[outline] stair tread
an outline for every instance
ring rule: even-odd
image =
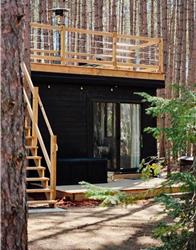
[[[26,192],[29,193],[41,193],[50,192],[52,191],[48,188],[41,188],[37,189],[26,189]]]
[[[39,156],[28,156],[25,158],[30,159],[41,159],[43,157]]]
[[[46,168],[42,166],[30,166],[26,167],[26,170],[45,170]]]
[[[47,181],[50,179],[47,177],[30,177],[26,178],[26,181]]]
[[[34,200],[32,201],[27,201],[28,205],[39,204],[54,204],[58,201],[54,200]]]
[[[30,126],[25,126],[25,129],[30,129],[32,127]]]
[[[26,145],[25,148],[28,149],[34,149],[38,148],[38,146],[34,146]]]

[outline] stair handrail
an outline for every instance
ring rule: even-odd
[[[47,152],[43,139],[38,126],[37,125],[36,123],[36,131],[37,137],[39,141],[41,148],[45,158],[46,163],[48,167],[50,174],[51,172],[51,164],[50,159]],[[27,109],[30,117],[33,122],[33,109],[31,107],[30,102],[27,95],[25,88],[23,88],[23,92],[25,101],[27,104]]]
[[[40,130],[38,126],[38,121],[34,122],[34,113],[38,112],[38,110],[34,110],[34,104],[32,108],[26,91],[24,87],[23,88],[23,92],[25,101],[27,104],[27,109],[32,122],[34,131],[36,135],[42,150],[46,163],[50,173],[50,189],[52,190],[50,199],[54,199],[56,195],[56,152],[58,148],[57,143],[57,137],[53,132],[50,124],[48,119],[42,102],[38,92],[38,88],[33,85],[32,81],[25,64],[23,61],[21,64],[21,68],[26,80],[27,80],[28,85],[33,96],[33,99],[36,98],[37,104],[40,108],[45,122],[47,126],[50,136],[50,158],[49,156],[41,134]]]
[[[55,134],[53,132],[50,124],[45,110],[42,102],[40,97],[39,95],[38,100],[40,108],[41,111],[46,124],[48,129],[49,133],[51,136]]]

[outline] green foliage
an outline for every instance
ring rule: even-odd
[[[174,197],[170,195],[163,194],[159,197],[156,200],[164,205],[165,209],[164,210],[171,219],[174,222],[170,224],[160,223],[154,231],[154,237],[162,240],[162,246],[148,249],[151,250],[181,250],[194,249],[196,246],[191,246],[190,242],[196,243],[194,237],[196,221],[196,181],[194,163],[193,165],[192,172],[186,173],[175,173],[165,182],[163,187],[168,186],[178,185],[182,194],[178,197]],[[153,128],[149,127],[144,130],[149,133],[152,133],[155,139],[164,134],[171,146],[171,148],[167,150],[172,150],[173,156],[177,156],[180,154],[185,153],[187,143],[196,143],[196,94],[190,90],[185,88],[181,88],[173,86],[174,91],[178,92],[179,96],[170,100],[159,97],[151,96],[145,93],[136,93],[144,98],[144,102],[150,102],[150,107],[146,109],[146,113],[151,115],[154,117],[167,117],[170,122],[169,126],[165,128]]]
[[[99,187],[97,186],[84,181],[83,181],[78,184],[80,184],[87,189],[86,195],[88,198],[101,201],[101,206],[109,206],[122,205],[126,205],[132,203],[136,200],[136,198],[124,192],[112,190],[111,188],[107,188]]]
[[[187,143],[196,143],[196,93],[190,90],[185,88],[173,86],[173,90],[181,94],[177,97],[172,99],[165,99],[161,97],[150,96],[149,94],[145,93],[140,93],[135,93],[143,97],[143,102],[147,102],[150,103],[150,107],[146,109],[146,113],[155,117],[162,117],[167,116],[170,122],[170,126],[165,128],[155,128],[149,127],[144,130],[152,135],[156,138],[160,137],[163,132],[167,139],[172,145],[173,155],[175,156],[179,154],[184,153],[186,148]]]
[[[194,225],[196,218],[196,177],[191,173],[175,173],[165,182],[164,182],[163,186],[171,187],[178,184],[182,193],[177,197],[172,197],[172,195],[164,194],[156,198],[157,201],[163,204],[165,208],[164,210],[173,222],[169,224],[163,223],[163,222],[158,225],[153,232],[155,238],[159,238],[162,242],[162,246],[158,247],[150,248],[147,250],[171,250],[175,249],[180,250],[194,249],[193,245],[194,239]]]
[[[190,246],[190,241],[186,239],[190,239],[192,234],[192,233],[185,230],[186,231],[182,231],[179,233],[176,232],[177,229],[176,226],[168,225],[164,224],[160,224],[158,229],[155,230],[154,233],[156,237],[154,238],[160,238],[162,241],[163,243],[164,244],[158,247],[152,247],[145,250],[184,250],[188,249],[188,246]]]
[[[160,173],[161,169],[161,165],[156,163],[151,163],[153,164],[149,164],[142,169],[142,179],[147,180],[151,177],[156,176],[158,176]]]
[[[192,193],[196,193],[196,176],[191,172],[176,172],[178,173],[173,173],[170,177],[164,184],[164,185],[171,186],[175,184],[176,184],[180,185],[180,189],[183,193],[183,191],[188,191]]]

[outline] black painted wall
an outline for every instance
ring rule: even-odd
[[[93,136],[92,129],[92,103],[94,100],[101,101],[127,102],[140,103],[141,101],[140,97],[134,94],[134,92],[144,91],[155,96],[157,87],[158,88],[164,87],[164,82],[162,81],[143,80],[119,78],[84,76],[59,74],[32,72],[32,78],[35,85],[39,86],[41,97],[54,133],[58,136],[58,144],[59,148],[58,153],[58,158],[79,158],[92,157],[93,152],[92,141]],[[156,154],[156,142],[150,134],[143,133],[143,146],[141,150],[141,158]],[[145,114],[145,110],[146,104],[142,104],[142,110],[141,114],[142,124],[142,132],[145,127],[157,125],[155,120]],[[40,117],[40,121],[45,137],[47,133],[42,124],[42,121]]]

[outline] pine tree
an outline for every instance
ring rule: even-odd
[[[25,61],[29,67],[29,47],[24,47],[29,45],[29,36],[23,37],[29,33],[29,16],[29,1],[27,0],[20,1],[8,0],[1,3],[1,27],[2,31],[1,44],[1,84],[1,139],[3,143],[1,145],[1,227],[1,248],[8,250],[27,250],[27,214],[25,189],[26,185],[26,172],[24,162],[25,158],[24,139],[24,131],[23,127],[24,123],[24,111],[23,92],[22,88],[24,83],[20,66],[20,62]]]

